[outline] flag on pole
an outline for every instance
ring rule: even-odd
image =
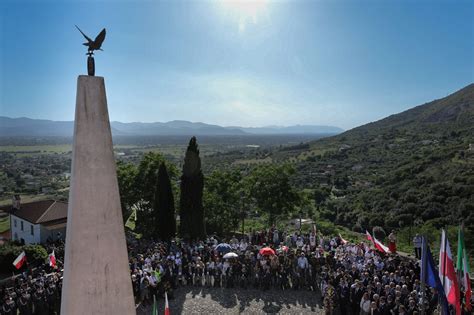
[[[460,285],[464,288],[465,296],[465,305],[467,310],[471,310],[472,308],[470,301],[471,299],[471,280],[469,274],[470,270],[469,269],[469,261],[467,253],[465,246],[464,239],[463,226],[461,226],[458,231],[458,242],[457,263],[456,268],[460,276]]]
[[[14,261],[13,264],[16,268],[16,269],[20,269],[22,266],[26,261],[26,255],[24,251],[22,251],[19,255]]]
[[[156,296],[157,295],[153,295],[153,300],[152,315],[158,315],[157,307]]]
[[[373,242],[375,247],[381,252],[385,253],[389,253],[390,251],[388,247],[386,246],[381,242],[373,236]]]
[[[457,281],[457,276],[454,267],[453,257],[450,248],[449,242],[447,238],[445,230],[443,228],[442,233],[440,250],[439,259],[439,275],[444,288],[444,290],[448,303],[453,305],[456,311],[456,315],[461,315],[460,302],[460,296],[459,287]]]
[[[170,315],[170,311],[168,302],[167,293],[165,290],[165,304],[164,315]]]
[[[373,243],[374,247],[381,252],[385,253],[389,253],[390,252],[388,247],[386,246],[381,242],[374,237],[376,236],[372,236],[366,229],[366,238]]]
[[[54,250],[53,251],[50,255],[49,253],[49,266],[54,268],[55,266],[56,268],[56,260]]]
[[[442,307],[442,314],[447,315],[449,314],[448,304],[446,298],[441,280],[440,280],[438,271],[435,266],[434,260],[433,258],[425,237],[422,237],[422,250],[421,273],[421,283],[437,289],[440,303]],[[423,291],[423,297],[425,296]]]
[[[136,207],[133,207],[132,212],[127,220],[125,224],[125,227],[129,228],[130,230],[134,231],[135,229],[137,218],[137,211]]]

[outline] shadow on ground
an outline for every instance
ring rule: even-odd
[[[174,294],[174,299],[169,301],[170,310],[171,314],[237,314],[241,313],[248,314],[259,314],[263,313],[272,314],[323,314],[322,308],[320,294],[316,292],[304,290],[288,290],[284,291],[280,290],[272,290],[264,291],[252,289],[230,289],[199,287],[180,287]],[[147,315],[151,314],[151,305],[147,306],[140,306],[137,310],[137,315]],[[163,314],[164,308],[164,301],[161,297],[158,301],[158,314]]]

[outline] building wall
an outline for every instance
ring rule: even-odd
[[[14,215],[11,215],[11,235],[13,240],[21,241],[22,238],[26,244],[32,244],[41,242],[40,225],[38,224],[33,224]],[[31,233],[31,226],[33,226],[33,236]],[[23,222],[23,230],[20,228]]]
[[[60,238],[64,240],[66,235],[66,227],[52,230],[49,230],[42,226],[40,226],[41,239],[41,243],[46,243],[48,240],[49,237],[52,241],[54,241],[58,240],[58,232],[60,233],[61,237]]]

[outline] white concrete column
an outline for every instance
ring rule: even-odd
[[[84,76],[78,76],[72,162],[66,240],[64,275],[62,293],[61,313],[66,315],[136,314],[135,310],[124,229],[116,171],[104,81],[104,77]]]

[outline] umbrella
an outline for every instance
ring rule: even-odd
[[[288,252],[289,248],[286,246],[284,245],[280,247],[279,250],[283,252]]]
[[[275,251],[271,248],[269,247],[265,247],[261,249],[260,248],[260,252],[259,250],[260,255],[266,256],[271,255],[275,255]]]
[[[232,258],[236,258],[239,256],[235,253],[231,252],[228,253],[223,256],[224,259]]]
[[[232,249],[230,245],[226,243],[220,243],[222,244],[218,244],[215,248],[215,250],[219,252],[220,253],[226,253],[231,251]]]

